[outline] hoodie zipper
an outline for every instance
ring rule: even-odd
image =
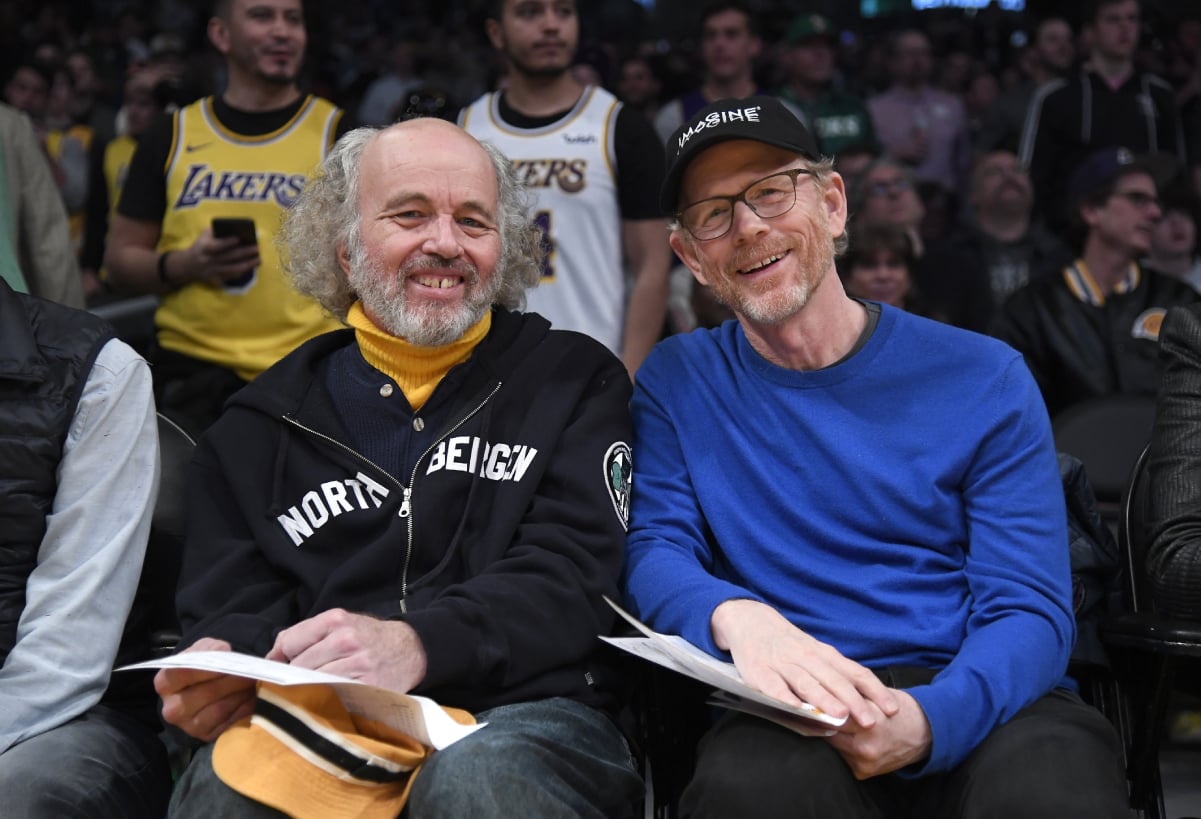
[[[402,499],[398,517],[407,520],[407,536],[406,551],[402,572],[401,596],[399,602],[402,613],[407,613],[407,578],[413,547],[412,495],[417,473],[421,463],[442,441],[452,434],[481,410],[502,386],[503,382],[498,381],[489,393],[477,405],[434,440],[415,462],[408,486],[365,456],[341,442],[311,428],[288,416],[282,416],[285,422],[332,445],[371,467],[384,476],[402,491]]]

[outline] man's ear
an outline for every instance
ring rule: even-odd
[[[220,54],[224,55],[228,54],[230,47],[229,27],[226,21],[219,17],[213,16],[209,21],[207,27],[207,32],[209,40]]]
[[[1098,220],[1098,212],[1101,207],[1088,201],[1082,201],[1076,206],[1080,216],[1081,221],[1085,227],[1091,230]]]
[[[822,193],[822,198],[826,208],[828,222],[833,236],[840,236],[845,230],[848,217],[848,207],[844,181],[838,172],[832,172]]]
[[[337,256],[338,264],[344,274],[349,277],[350,264],[349,253],[347,245],[344,241],[340,241],[337,245]]]
[[[485,22],[485,30],[488,38],[495,50],[503,50],[504,42],[503,31],[499,21],[489,17]]]
[[[693,240],[684,234],[684,230],[672,230],[669,235],[669,244],[672,249],[690,271],[696,280],[703,286],[708,286],[708,282],[701,271],[699,257]]]

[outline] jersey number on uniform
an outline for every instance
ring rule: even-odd
[[[534,223],[542,233],[541,247],[545,254],[543,265],[542,278],[546,280],[553,279],[555,274],[552,261],[555,251],[555,244],[551,236],[552,213],[548,210],[541,210],[536,212],[533,219]]]

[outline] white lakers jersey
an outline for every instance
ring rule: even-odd
[[[617,194],[614,126],[621,103],[605,90],[589,86],[569,113],[553,124],[533,129],[518,128],[501,121],[496,94],[486,94],[462,112],[459,124],[478,139],[490,141],[515,164],[519,177],[536,199],[536,219],[546,238],[548,257],[541,284],[527,294],[527,309],[544,315],[556,328],[575,330],[588,334],[619,355],[624,322],[625,300],[620,213]]]

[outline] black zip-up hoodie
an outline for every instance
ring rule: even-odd
[[[629,497],[630,381],[622,364],[600,344],[580,334],[551,330],[543,317],[497,309],[487,338],[437,388],[423,409],[438,406],[437,421],[426,425],[416,412],[410,433],[429,445],[401,481],[353,450],[321,374],[330,356],[354,342],[353,330],[325,334],[303,345],[232,398],[222,417],[202,439],[191,469],[192,497],[178,601],[186,646],[205,635],[226,640],[237,650],[263,656],[281,629],[335,607],[388,619],[403,619],[418,632],[427,654],[427,674],[415,692],[473,712],[512,702],[564,696],[604,708],[610,704],[608,663],[598,634],[608,634],[615,618],[601,595],[617,598]]]

